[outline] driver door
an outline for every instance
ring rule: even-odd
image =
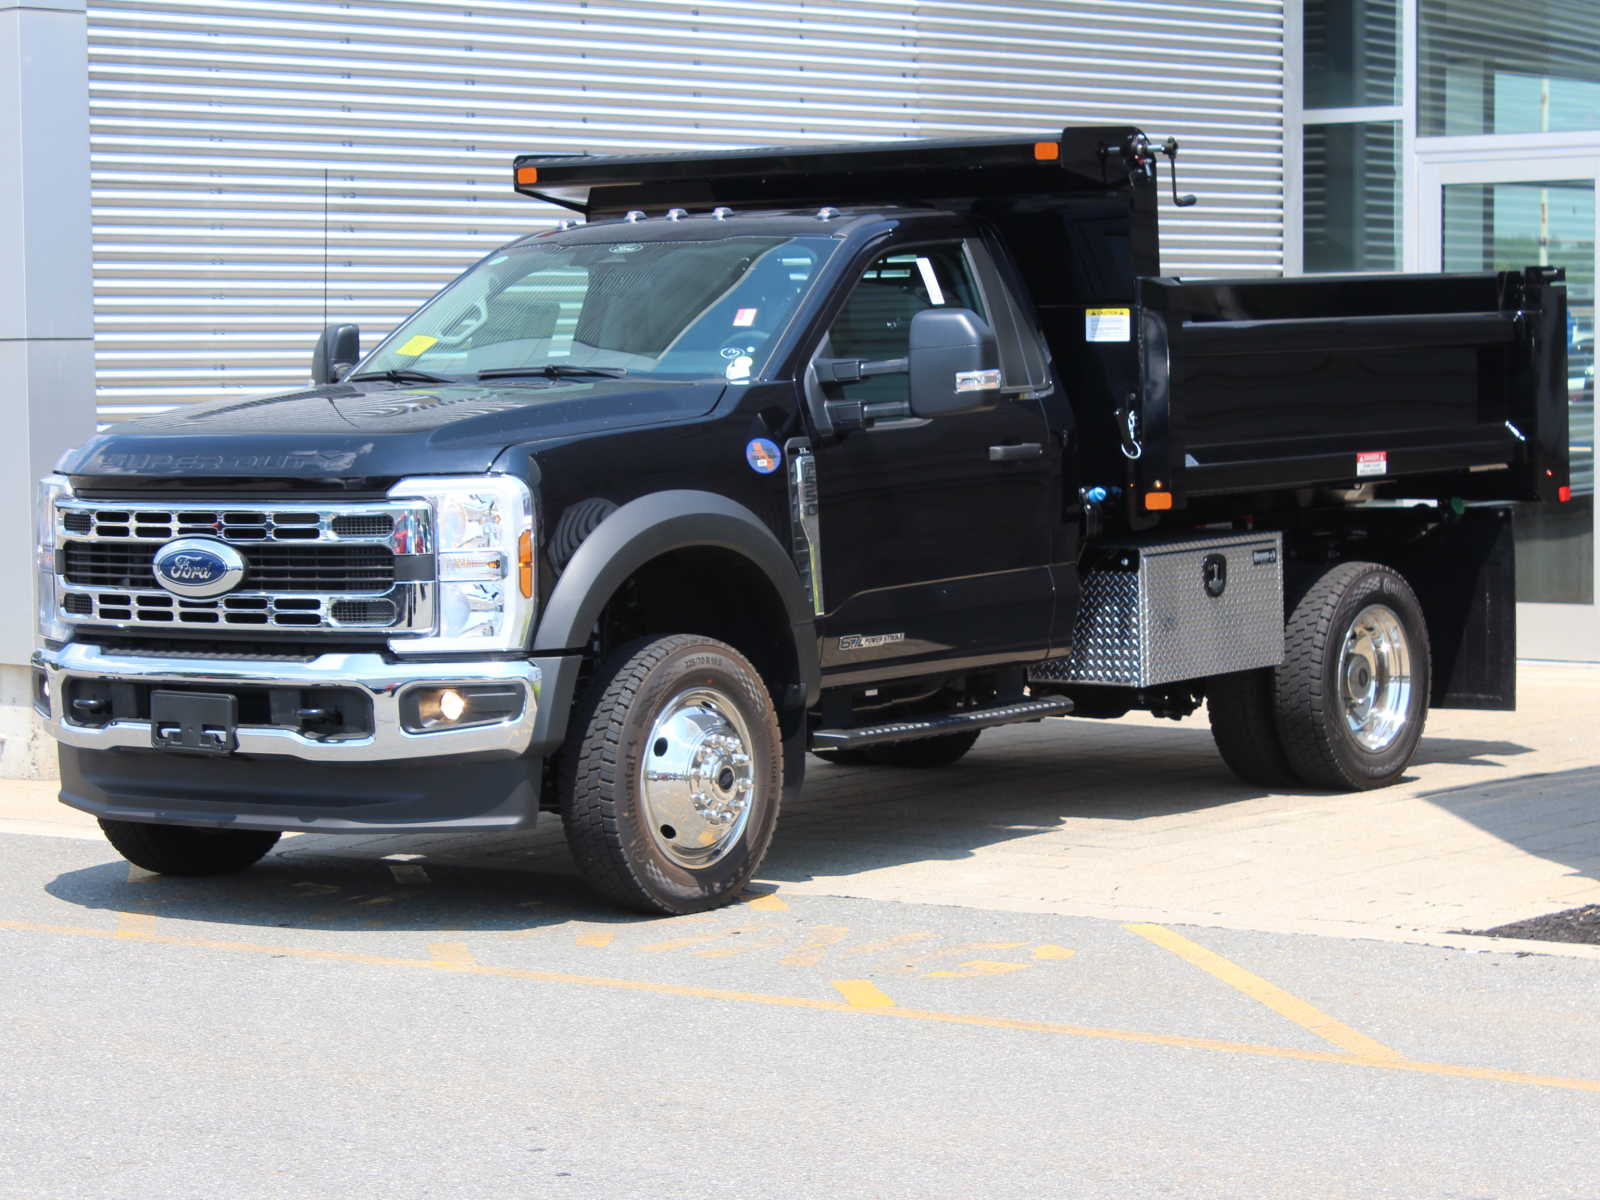
[[[1002,354],[1002,386],[1009,389],[992,409],[931,419],[890,418],[819,441],[815,447],[824,610],[819,622],[823,673],[832,683],[847,682],[852,674],[878,677],[1042,657],[1047,647],[1053,595],[1048,563],[1056,463],[1040,401],[1022,379],[1006,378]],[[819,348],[819,356],[878,361],[907,357],[911,318],[924,309],[947,306],[971,309],[992,326],[1011,320],[1016,307],[993,293],[1000,285],[981,241],[954,239],[891,249],[872,260],[860,275]],[[826,385],[831,398],[875,404],[910,400],[907,372]],[[1010,329],[996,330],[1004,347]]]

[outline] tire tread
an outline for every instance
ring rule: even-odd
[[[1414,593],[1402,575],[1390,568],[1369,562],[1351,561],[1334,566],[1314,581],[1293,608],[1285,628],[1285,663],[1275,671],[1273,698],[1278,734],[1289,765],[1306,785],[1333,790],[1365,790],[1390,781],[1365,777],[1351,771],[1338,757],[1331,732],[1330,696],[1325,684],[1326,657],[1338,612],[1352,598],[1352,587],[1365,574],[1370,580],[1355,594],[1361,597],[1388,587],[1407,599],[1414,610],[1421,612]],[[1421,645],[1411,647],[1414,658],[1422,667],[1417,685],[1424,689],[1419,722],[1427,715],[1428,649],[1424,635]]]
[[[623,734],[627,716],[653,671],[675,654],[690,648],[712,648],[742,665],[759,685],[759,677],[734,647],[697,634],[641,639],[623,646],[602,659],[573,712],[570,729],[582,733],[575,744],[562,751],[559,773],[561,815],[566,839],[575,862],[587,882],[607,899],[633,910],[657,915],[694,912],[706,905],[675,905],[656,894],[645,882],[626,853],[615,799],[624,757]],[[765,851],[764,845],[752,857],[749,872],[752,876]],[[771,733],[776,743],[777,728],[768,703]]]

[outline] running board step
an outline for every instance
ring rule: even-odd
[[[1069,715],[1073,710],[1073,702],[1065,697],[1027,701],[988,709],[976,709],[949,716],[850,729],[825,729],[815,731],[812,736],[812,750],[851,749],[884,743],[911,740],[1011,724],[1036,721],[1046,717]]]

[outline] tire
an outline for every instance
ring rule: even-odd
[[[1301,780],[1292,768],[1279,738],[1274,701],[1274,668],[1265,668],[1213,677],[1206,685],[1207,710],[1213,739],[1224,762],[1237,777],[1248,784],[1275,790],[1300,786]]]
[[[693,634],[638,640],[600,662],[573,714],[571,750],[561,756],[558,794],[566,839],[581,873],[595,890],[621,906],[648,913],[685,914],[717,907],[736,900],[763,860],[775,829],[783,786],[783,748],[772,698],[754,667],[733,647]]]
[[[1376,563],[1351,562],[1332,567],[1313,584],[1291,610],[1285,632],[1285,662],[1275,671],[1273,700],[1279,739],[1290,766],[1306,785],[1333,790],[1363,790],[1386,786],[1396,780],[1410,762],[1424,729],[1431,683],[1431,663],[1424,614],[1411,588],[1398,572]]]
[[[816,756],[828,762],[849,766],[890,766],[912,768],[930,768],[952,765],[972,749],[981,734],[981,729],[967,732],[888,743],[856,749],[835,749],[816,752]]]
[[[209,876],[239,872],[253,865],[271,850],[281,836],[280,832],[200,828],[133,822],[101,818],[99,824],[109,842],[126,860],[150,872],[178,876]]]

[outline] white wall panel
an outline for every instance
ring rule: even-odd
[[[1282,262],[1282,0],[1032,0],[850,0],[846,2],[693,0],[91,0],[89,7],[98,388],[102,419],[115,420],[188,400],[264,392],[305,382],[310,346],[325,318],[360,322],[367,345],[483,250],[560,216],[510,191],[510,160],[516,152],[721,148],[764,144],[1044,131],[1068,122],[1131,122],[1181,139],[1180,186],[1202,197],[1196,209],[1164,209],[1164,269],[1177,274],[1278,273]]]

